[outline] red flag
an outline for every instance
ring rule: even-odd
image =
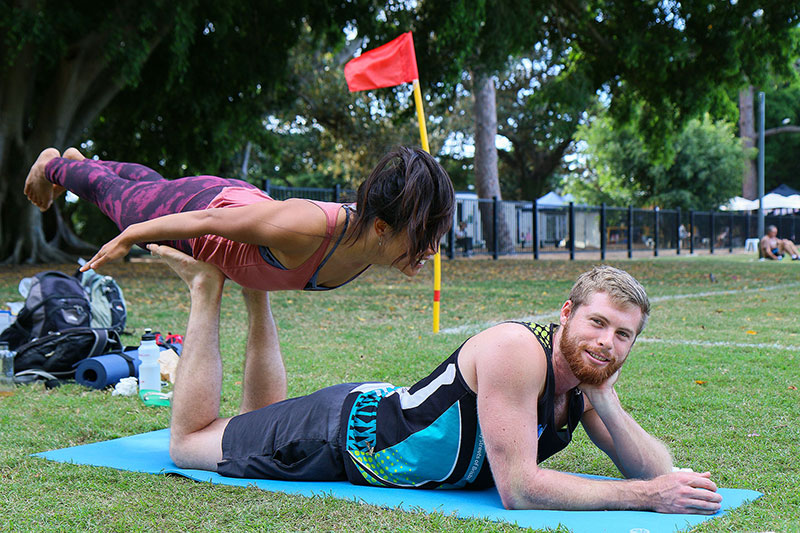
[[[346,64],[344,71],[348,87],[351,92],[395,86],[418,79],[418,73],[412,36],[412,32],[406,32],[395,39],[379,47],[364,53]]]

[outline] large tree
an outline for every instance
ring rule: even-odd
[[[588,125],[582,126],[579,131],[579,137],[587,147],[579,159],[584,165],[574,170],[581,178],[568,180],[564,188],[575,196],[578,201],[596,206],[603,202],[612,205],[632,205],[643,207],[681,208],[685,210],[706,210],[723,204],[740,190],[744,158],[739,138],[734,135],[733,126],[723,121],[713,121],[708,114],[699,119],[691,119],[681,131],[673,137],[667,150],[671,155],[666,159],[662,153],[656,153],[641,140],[632,125],[614,125],[608,116],[601,116]]]
[[[266,102],[274,101],[281,93],[288,53],[306,26],[331,42],[343,40],[342,28],[360,15],[368,22],[376,18],[373,2],[235,0],[227,2],[200,0],[66,4],[52,1],[19,0],[0,9],[0,183],[0,258],[11,262],[65,260],[63,248],[78,244],[60,223],[60,216],[45,219],[21,195],[25,173],[41,149],[52,145],[62,150],[85,139],[87,128],[93,125],[96,152],[103,156],[133,159],[156,166],[170,176],[201,169],[210,172],[232,166],[230,154],[245,146],[248,137],[262,126],[261,118]]]
[[[800,166],[796,155],[800,147],[800,87],[800,48],[799,46],[793,75],[786,79],[774,78],[763,88],[765,95],[765,193],[781,184],[786,184],[796,189],[800,189]],[[756,142],[758,133],[756,124],[759,114],[755,96],[756,89],[751,85],[739,92],[739,134],[746,149],[751,149],[753,156],[748,158],[744,174],[742,196],[749,199],[757,198]],[[795,32],[796,43],[800,44],[800,31]]]
[[[551,50],[539,48],[530,51],[513,65],[511,69],[501,74],[497,100],[498,116],[498,132],[510,141],[511,149],[499,151],[503,189],[508,192],[510,198],[525,200],[536,199],[557,184],[557,178],[565,171],[564,156],[574,150],[574,138],[578,128],[593,112],[593,106],[597,99],[596,93],[580,71],[563,72],[566,57],[553,54]]]
[[[434,72],[442,73],[443,79],[430,83],[429,88],[433,93],[445,96],[459,93],[454,88],[469,89],[474,102],[472,111],[473,123],[475,185],[479,197],[486,199],[494,198],[503,199],[499,180],[497,147],[498,121],[496,106],[497,74],[507,66],[510,58],[546,39],[546,24],[542,24],[544,13],[541,5],[533,2],[523,3],[506,0],[465,0],[453,2],[433,0],[422,4],[419,24],[422,35],[433,35],[432,39],[423,40],[423,65],[429,65]],[[484,224],[483,233],[487,240],[494,240],[494,231],[500,252],[513,251],[513,241],[501,210],[498,214],[498,226],[493,228],[489,204],[481,204]],[[560,43],[553,43],[553,48],[557,48]]]
[[[774,0],[723,2],[618,2],[611,0],[562,0],[532,5],[502,0],[476,0],[467,11],[473,17],[463,17],[464,9],[455,10],[456,16],[435,12],[440,30],[434,46],[452,51],[444,54],[452,65],[490,75],[501,74],[513,54],[533,49],[546,49],[556,57],[565,53],[558,76],[570,77],[581,83],[564,88],[580,87],[583,95],[601,92],[611,104],[612,117],[621,123],[636,118],[637,132],[653,147],[663,144],[670,146],[669,138],[681,130],[687,120],[715,107],[724,106],[729,94],[745,84],[766,79],[771,70],[784,70],[793,53],[790,35],[800,18],[797,4]],[[635,102],[645,102],[643,112],[635,115],[631,113]],[[465,53],[460,49],[478,51],[478,56]],[[458,25],[464,26],[462,33],[453,29]],[[538,179],[536,172],[530,172],[531,179]],[[529,96],[537,100],[537,90]]]

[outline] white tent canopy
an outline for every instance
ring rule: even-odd
[[[763,207],[766,210],[779,209],[800,209],[800,195],[784,196],[775,193],[771,193],[763,196]],[[759,209],[759,200],[748,200],[742,197],[737,196],[724,206],[720,207],[724,210],[735,211],[752,211]]]
[[[721,210],[730,211],[749,211],[753,210],[758,209],[758,200],[749,200],[739,196],[737,196],[732,199],[726,204],[720,207]]]
[[[572,195],[568,194],[564,195],[563,197],[554,192],[551,191],[537,200],[537,205],[541,207],[542,206],[563,206],[568,204],[573,201]]]

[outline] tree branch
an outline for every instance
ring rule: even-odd
[[[788,125],[787,126],[783,126],[775,128],[771,128],[764,131],[764,137],[785,133],[800,133],[800,126]]]
[[[573,0],[561,0],[560,2],[556,2],[555,5],[557,12],[559,6],[566,8],[567,14],[567,18],[571,18],[575,24],[577,31],[574,32],[575,38],[578,42],[584,43],[583,48],[588,49],[586,45],[590,41],[605,51],[611,53],[615,52],[613,48],[605,37],[598,31],[597,26],[591,21],[587,24],[582,24],[582,9]],[[585,29],[590,35],[591,39],[583,39],[581,35],[581,29]]]
[[[88,127],[107,106],[119,92],[125,88],[125,84],[105,68],[102,76],[98,75],[92,85],[88,87],[84,96],[75,110],[65,135],[65,144],[70,145],[76,143],[84,129]],[[169,33],[170,28],[164,25],[148,43],[148,52],[144,62],[148,60],[152,53]]]

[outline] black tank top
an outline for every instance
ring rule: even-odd
[[[538,403],[538,429],[539,435],[537,464],[563,449],[569,444],[574,430],[577,426],[582,416],[584,408],[583,396],[576,387],[568,392],[568,410],[567,425],[563,428],[557,428],[555,422],[555,409],[554,405],[555,389],[555,381],[552,362],[552,340],[557,326],[554,324],[544,325],[520,322],[532,332],[544,350],[547,362],[547,376],[544,391]]]
[[[493,484],[478,420],[476,396],[463,379],[456,362],[463,344],[429,375],[410,388],[398,387],[385,383],[365,383],[355,388],[345,400],[342,413],[342,440],[347,476],[351,483],[398,487],[435,488],[482,488]],[[539,438],[538,443],[538,463],[564,448],[569,442],[583,412],[583,398],[577,390],[570,391],[568,423],[564,429],[555,427],[554,398],[555,385],[552,364],[552,337],[555,327],[521,323],[530,330],[543,348],[547,363],[547,375],[544,391],[538,403]]]

